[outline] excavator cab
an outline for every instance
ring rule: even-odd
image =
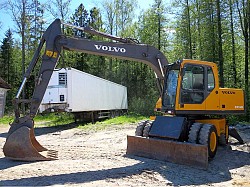
[[[162,94],[162,112],[171,114],[176,115],[188,116],[195,115],[200,116],[213,114],[214,115],[239,114],[245,114],[244,92],[242,89],[226,88],[219,88],[219,79],[217,66],[215,63],[203,61],[184,59],[168,66],[166,69],[164,86]]]

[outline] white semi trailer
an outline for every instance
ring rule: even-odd
[[[99,118],[103,118],[112,117],[119,115],[127,111],[128,107],[127,100],[127,88],[121,85],[92,75],[72,68],[64,68],[66,69],[55,70],[53,73],[45,93],[43,99],[39,108],[39,113],[59,111],[64,111],[73,113],[76,120],[84,121],[95,120]]]

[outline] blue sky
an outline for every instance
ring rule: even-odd
[[[0,35],[0,40],[1,42],[3,38],[5,33],[9,28],[13,30],[15,29],[15,26],[10,15],[4,10],[0,10],[0,21],[2,24]],[[86,0],[82,1],[76,0],[72,0],[71,5],[71,12],[73,12],[79,5],[82,2],[86,8],[87,9],[89,9],[95,6],[100,7],[101,7],[101,2],[102,4],[103,0]],[[144,9],[144,10],[148,8],[153,4],[154,0],[137,0],[138,2],[139,7],[138,11]],[[40,2],[45,2],[48,0],[40,0]]]

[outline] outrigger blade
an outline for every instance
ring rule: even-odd
[[[149,138],[137,136],[127,136],[127,154],[132,155],[144,157],[154,159],[165,161],[173,162],[179,164],[187,165],[202,169],[208,169],[208,150],[206,146],[202,145],[188,143],[184,142],[180,142],[169,140],[165,140],[153,138]]]
[[[6,142],[3,148],[4,155],[9,159],[25,161],[37,161],[56,160],[57,158],[57,151],[49,150],[40,145],[40,143],[36,140],[34,132],[34,128],[30,128],[26,126],[22,126],[13,132],[7,137]]]

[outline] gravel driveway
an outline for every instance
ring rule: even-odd
[[[238,145],[234,139],[230,139],[230,145],[226,147],[219,147],[215,159],[209,162],[208,170],[201,170],[186,166],[133,156],[126,155],[126,135],[134,135],[135,125],[126,125],[109,127],[104,130],[96,132],[88,131],[76,128],[74,124],[70,124],[63,127],[42,127],[35,130],[39,142],[47,148],[57,150],[59,155],[59,159],[54,161],[34,162],[22,162],[5,159],[2,151],[0,151],[0,186],[137,186],[219,186],[250,186],[250,128],[247,126],[238,126],[239,132],[246,142],[244,145]],[[8,130],[8,127],[0,125],[0,145],[2,150]]]

